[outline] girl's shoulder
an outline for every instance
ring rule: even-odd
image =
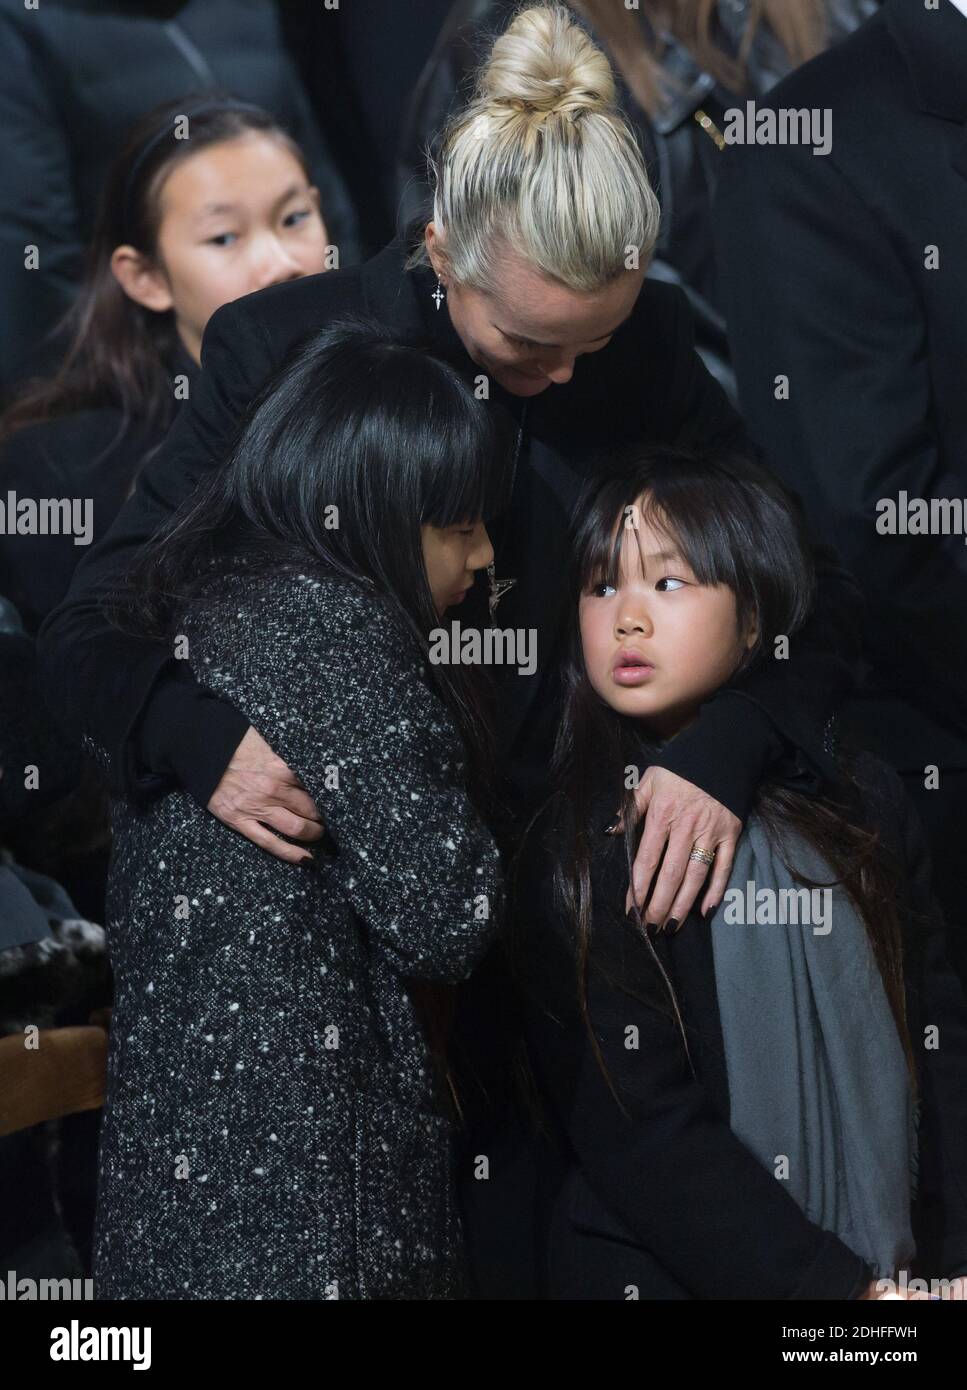
[[[382,635],[406,636],[406,628],[383,595],[369,591],[346,577],[313,570],[266,572],[248,570],[243,568],[215,571],[196,585],[186,611],[188,619],[200,622],[224,619],[226,610],[233,610],[238,622],[269,627],[274,630],[286,625],[297,627],[307,637],[316,633],[334,633],[350,638],[355,632],[378,629]]]
[[[270,668],[281,674],[311,669],[324,674],[330,684],[342,672],[345,684],[375,662],[395,677],[412,676],[425,683],[426,663],[413,636],[387,599],[345,578],[308,569],[304,572],[249,573],[237,571],[214,573],[197,584],[175,630],[186,635],[195,671]]]

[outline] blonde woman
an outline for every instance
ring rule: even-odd
[[[614,64],[618,81],[619,105],[637,135],[663,212],[652,272],[683,286],[696,319],[697,346],[705,362],[734,397],[735,387],[722,317],[713,243],[713,201],[722,162],[726,110],[763,97],[784,76],[848,34],[878,9],[879,0],[646,0],[630,7],[622,0],[568,0],[575,16],[585,21]],[[396,185],[401,228],[430,203],[425,151],[433,148],[455,99],[486,46],[503,30],[518,7],[517,0],[455,0],[406,110],[397,151]]]
[[[312,276],[241,299],[215,313],[204,336],[202,379],[190,405],[106,538],[78,567],[72,589],[40,635],[52,702],[100,761],[116,790],[137,798],[178,783],[222,822],[284,860],[307,861],[324,830],[319,812],[293,773],[232,705],[192,679],[165,643],[113,631],[99,607],[141,546],[170,516],[203,472],[218,467],[242,410],[296,340],[347,310],[364,309],[397,331],[416,331],[460,371],[514,440],[512,501],[492,528],[495,559],[460,608],[462,638],[449,659],[483,651],[482,629],[493,624],[505,635],[482,674],[493,678],[506,815],[497,827],[512,848],[523,813],[543,789],[560,695],[547,672],[560,631],[568,513],[582,484],[627,442],[741,444],[742,424],[694,351],[690,313],[679,289],[644,278],[658,231],[658,208],[636,140],[616,106],[612,66],[567,7],[540,4],[523,7],[480,67],[474,96],[447,129],[434,172],[434,215],[413,238],[399,237],[364,266]],[[798,636],[787,657],[718,691],[640,779],[636,806],[646,817],[634,874],[649,923],[681,922],[694,902],[706,910],[722,896],[744,819],[764,771],[808,789],[825,760],[821,731],[850,675],[855,625],[854,590],[832,566],[821,563],[818,615]],[[387,750],[386,783],[401,775]]]

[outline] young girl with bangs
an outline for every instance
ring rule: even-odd
[[[906,1271],[950,1278],[961,1297],[967,1258],[967,1004],[944,956],[942,922],[931,899],[925,850],[895,774],[866,756],[846,757],[829,737],[778,782],[764,781],[725,882],[714,875],[715,844],[694,844],[689,858],[712,879],[698,909],[684,921],[645,921],[642,895],[627,886],[637,844],[633,788],[652,758],[697,716],[702,704],[752,666],[783,660],[808,614],[813,580],[798,518],[778,484],[751,462],[656,448],[639,451],[617,475],[595,485],[575,514],[569,650],[563,661],[564,710],[554,756],[555,790],[531,826],[516,868],[515,947],[524,988],[527,1049],[551,1141],[540,1145],[540,1247],[544,1297],[568,1299],[870,1298]]]
[[[259,394],[223,468],[209,475],[144,552],[112,606],[117,623],[156,634],[216,699],[231,699],[301,778],[287,808],[264,807],[257,842],[237,834],[177,788],[146,804],[116,800],[106,930],[116,984],[99,1165],[94,1280],[101,1298],[447,1299],[463,1291],[462,1234],[451,1187],[452,1116],[446,1074],[436,1067],[450,986],[466,977],[492,940],[500,914],[498,852],[483,819],[492,754],[473,672],[429,662],[428,635],[493,557],[486,529],[502,477],[490,413],[451,367],[372,321],[350,317],[316,334]],[[300,797],[311,796],[325,818],[325,835],[284,863],[264,846],[299,829]]]

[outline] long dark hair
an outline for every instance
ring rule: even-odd
[[[118,437],[134,424],[151,432],[164,431],[173,419],[175,401],[169,361],[178,343],[173,311],[153,312],[127,296],[111,271],[111,255],[119,245],[130,244],[149,258],[156,258],[161,217],[160,192],[174,167],[202,150],[251,132],[261,132],[283,143],[309,174],[301,150],[270,113],[220,92],[200,92],[158,106],[139,121],[111,165],[103,191],[81,285],[74,303],[53,332],[66,349],[55,375],[26,384],[0,417],[0,441],[26,425],[86,409],[111,408],[122,413]],[[187,115],[190,138],[176,138],[176,120]]]
[[[387,601],[426,657],[430,631],[439,624],[423,562],[420,525],[445,527],[493,515],[503,506],[508,476],[506,438],[496,427],[490,412],[451,365],[367,316],[352,313],[299,343],[255,398],[238,429],[224,466],[214,469],[138,556],[107,610],[117,626],[165,639],[177,629],[177,617],[213,574],[243,566],[248,574],[302,573],[309,566],[350,581]],[[488,804],[494,762],[491,723],[480,687],[463,666],[433,664],[428,669],[458,725],[469,759],[468,791],[482,807]]]
[[[640,517],[673,541],[701,584],[726,584],[734,592],[740,631],[755,621],[758,637],[738,669],[745,670],[771,652],[778,636],[792,637],[809,614],[816,581],[799,511],[779,483],[753,461],[741,456],[712,456],[666,447],[642,448],[624,457],[616,474],[591,485],[575,508],[571,550],[570,623],[562,664],[563,706],[553,758],[553,792],[547,806],[555,901],[573,941],[582,1006],[592,1046],[609,1085],[610,1080],[586,1010],[592,921],[592,851],[603,830],[592,815],[603,769],[622,796],[625,859],[630,877],[640,832],[624,770],[648,752],[649,740],[640,723],[611,709],[593,690],[585,668],[578,619],[579,597],[600,583],[616,584],[628,509],[640,506]],[[863,824],[862,797],[845,754],[839,758],[842,786],[813,799],[772,782],[763,782],[753,808],[782,853],[784,832],[799,832],[824,858],[863,920],[905,1054],[914,1092],[918,1082],[906,1018],[901,931],[896,905],[898,881],[875,831]],[[643,924],[637,931],[652,961],[660,987],[646,1002],[671,1009],[688,1052],[685,1030],[675,993]],[[787,865],[796,881],[818,888],[794,870]]]

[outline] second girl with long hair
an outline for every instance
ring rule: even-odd
[[[636,847],[633,785],[658,749],[679,735],[710,697],[750,665],[780,659],[809,612],[813,580],[799,521],[782,489],[752,462],[667,449],[640,449],[619,474],[596,485],[576,512],[568,651],[563,660],[564,706],[555,756],[556,789],[530,830],[518,867],[515,913],[529,1055],[554,1143],[543,1147],[543,1292],[552,1298],[862,1298],[919,1260],[922,1274],[950,1278],[967,1273],[967,1103],[967,1004],[944,956],[943,925],[930,898],[928,865],[895,774],[868,757],[817,752],[820,794],[766,780],[739,843],[725,895],[686,920],[649,923],[642,900],[627,902],[629,869]],[[624,835],[606,833],[623,800]],[[944,1045],[931,1049],[927,1023],[939,1027]],[[715,852],[695,844],[702,871]]]

